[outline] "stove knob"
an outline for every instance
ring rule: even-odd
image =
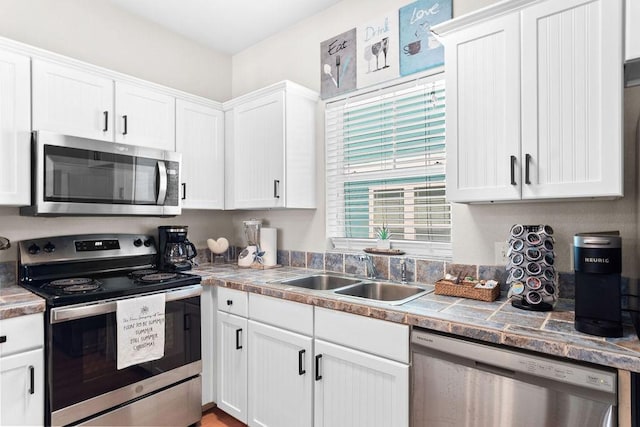
[[[143,245],[143,243],[141,239],[139,238],[135,240],[134,240],[133,244],[135,245],[133,246],[139,247]]]
[[[29,254],[30,254],[34,255],[39,253],[40,251],[40,247],[36,244],[34,243],[30,245],[27,250],[28,250]]]
[[[144,242],[144,246],[146,247],[150,247],[152,245],[153,241],[152,239],[146,239]]]
[[[51,253],[55,251],[55,245],[50,242],[47,242],[43,248],[44,251],[48,253]]]

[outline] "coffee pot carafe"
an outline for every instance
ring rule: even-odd
[[[198,254],[194,244],[187,239],[188,226],[158,226],[159,234],[159,260],[158,265],[161,270],[173,270],[182,271],[192,269],[192,264],[191,260]]]

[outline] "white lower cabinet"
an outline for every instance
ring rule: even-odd
[[[39,313],[0,320],[0,426],[38,426],[44,424],[44,356],[43,352],[44,336],[43,314]]]
[[[409,425],[409,365],[396,362],[342,346],[315,339],[316,374],[314,408],[314,426],[319,427],[362,427],[389,426],[400,427]]]
[[[409,326],[270,297],[218,287],[218,347],[217,404],[222,410],[250,426],[273,427],[359,427],[409,427]]]
[[[248,380],[249,414],[248,426],[295,427],[312,426],[312,403],[313,371],[311,362],[312,356],[312,338],[250,320],[248,345],[249,355]]]
[[[245,424],[247,421],[247,342],[246,338],[247,324],[247,319],[242,317],[220,311],[218,311],[217,328],[218,332],[217,345],[217,406],[224,411]]]

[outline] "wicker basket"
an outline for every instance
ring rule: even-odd
[[[456,284],[448,280],[442,279],[435,283],[435,294],[467,298],[490,302],[494,301],[500,296],[500,287],[496,285],[493,289],[481,288],[474,288],[477,283],[464,281],[459,284]]]

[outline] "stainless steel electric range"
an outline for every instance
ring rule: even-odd
[[[43,238],[19,242],[19,277],[22,286],[46,299],[45,328],[46,388],[45,425],[189,425],[201,419],[201,387],[200,296],[202,289],[199,276],[175,271],[165,272],[155,270],[158,254],[153,236],[130,234],[94,234]],[[164,357],[117,370],[117,329],[116,314],[118,301],[159,293],[165,293],[165,320]]]

